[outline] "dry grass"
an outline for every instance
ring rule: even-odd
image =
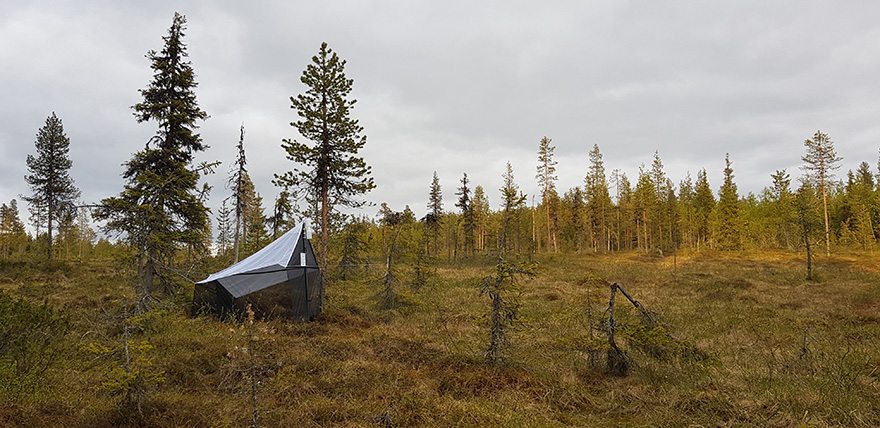
[[[817,259],[818,282],[805,282],[802,262],[796,253],[678,254],[675,267],[671,257],[642,256],[632,253],[608,255],[547,255],[540,260],[541,274],[521,281],[521,323],[514,334],[509,363],[494,368],[484,365],[482,355],[487,335],[482,321],[490,302],[478,296],[477,283],[493,269],[482,265],[439,266],[434,284],[408,292],[415,305],[390,311],[377,310],[373,297],[380,284],[366,280],[330,283],[327,309],[315,323],[299,324],[276,320],[257,323],[258,400],[263,426],[378,426],[385,415],[397,426],[865,426],[880,426],[880,256],[856,253]],[[248,361],[243,326],[206,317],[187,318],[181,308],[157,314],[138,339],[151,341],[154,369],[164,371],[166,381],[156,386],[143,417],[117,413],[112,398],[99,390],[107,365],[80,350],[87,343],[117,341],[119,328],[111,317],[130,296],[129,279],[108,263],[56,267],[52,274],[27,265],[5,266],[0,275],[0,286],[6,292],[64,307],[76,325],[65,346],[67,357],[47,372],[43,387],[0,404],[0,426],[247,426],[250,420],[250,378],[241,371]],[[659,360],[630,347],[633,368],[627,378],[610,377],[587,347],[590,323],[597,325],[606,308],[611,280],[619,283],[647,308],[660,314],[676,338],[691,342],[713,358],[706,361],[679,356]],[[636,320],[636,312],[618,302],[622,320]]]

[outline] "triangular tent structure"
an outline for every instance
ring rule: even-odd
[[[311,245],[304,233],[305,225],[301,223],[251,256],[195,284],[194,305],[197,310],[216,312],[222,316],[242,313],[250,303],[257,316],[285,317],[308,321],[320,312],[322,291],[324,286]]]

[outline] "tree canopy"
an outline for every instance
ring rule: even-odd
[[[39,129],[35,145],[37,152],[37,156],[28,155],[26,160],[29,174],[25,176],[25,180],[31,188],[32,196],[22,198],[30,203],[33,223],[39,226],[45,225],[47,233],[47,258],[52,259],[52,235],[54,227],[53,223],[59,223],[67,215],[71,215],[75,210],[75,202],[81,193],[68,173],[74,162],[69,158],[69,140],[64,131],[62,122],[54,112],[46,120],[45,125]]]
[[[367,202],[357,198],[375,187],[371,174],[371,169],[357,152],[365,146],[367,140],[358,121],[350,116],[357,100],[348,99],[354,80],[347,78],[344,72],[346,61],[341,59],[323,41],[317,54],[303,72],[300,80],[307,88],[305,92],[290,98],[292,105],[300,119],[291,124],[303,138],[313,144],[286,138],[281,145],[287,151],[287,158],[295,163],[294,169],[282,175],[276,175],[276,181],[283,185],[290,185],[304,189],[307,198],[320,204],[321,245],[320,250],[321,265],[326,268],[330,213],[338,206],[361,207]]]
[[[199,191],[198,184],[201,174],[210,170],[212,165],[203,164],[197,167],[191,165],[194,153],[208,149],[197,132],[197,121],[206,119],[209,115],[198,107],[194,90],[197,85],[191,63],[184,59],[188,56],[183,41],[186,19],[176,12],[168,35],[163,38],[165,45],[161,52],[149,51],[147,56],[155,73],[148,87],[140,90],[145,100],[133,106],[134,115],[138,122],[156,121],[159,129],[149,141],[146,148],[134,154],[122,175],[127,182],[119,196],[104,199],[96,218],[106,221],[106,230],[124,234],[137,253],[138,261],[139,283],[136,289],[140,297],[140,309],[147,309],[157,281],[164,291],[176,290],[170,268],[175,251],[182,245],[203,246],[209,229],[208,210],[204,205],[207,189]]]

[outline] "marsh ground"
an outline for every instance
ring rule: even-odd
[[[119,344],[123,342],[120,308],[132,298],[130,274],[112,262],[53,264],[8,262],[0,266],[0,288],[5,294],[60,307],[73,324],[48,369],[28,387],[1,391],[0,426],[246,426],[252,422],[251,373],[256,373],[258,417],[262,426],[403,426],[690,426],[715,427],[880,426],[880,254],[844,253],[817,260],[817,281],[807,281],[800,255],[786,252],[726,253],[705,252],[666,257],[630,253],[609,255],[545,255],[539,258],[539,275],[519,279],[519,319],[505,363],[491,367],[482,360],[488,334],[484,322],[490,301],[478,291],[479,279],[494,272],[489,263],[440,264],[428,286],[410,290],[402,273],[398,287],[409,303],[394,310],[377,310],[375,298],[382,273],[365,273],[360,279],[329,282],[327,308],[316,322],[259,321],[253,326],[254,344],[249,348],[247,324],[186,315],[184,297],[130,323],[139,326],[130,338],[137,371],[152,376],[141,415],[117,409],[119,387],[108,385],[121,361]],[[659,314],[673,337],[704,353],[698,358],[684,352],[654,355],[622,339],[633,367],[625,378],[605,374],[601,321],[607,312],[610,282],[618,282],[648,309]],[[618,301],[620,322],[637,325],[638,312]]]

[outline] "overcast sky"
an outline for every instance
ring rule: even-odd
[[[804,141],[820,129],[829,135],[843,160],[839,178],[865,160],[876,169],[880,137],[880,2],[752,1],[551,1],[320,1],[172,1],[127,2],[109,1],[0,1],[0,202],[30,193],[24,181],[27,153],[34,153],[35,134],[54,110],[71,141],[72,174],[87,204],[120,193],[122,165],[157,131],[156,123],[136,123],[130,107],[141,100],[138,90],[147,86],[152,74],[146,52],[161,49],[175,10],[188,18],[185,40],[199,84],[196,92],[200,106],[212,116],[201,124],[201,136],[210,147],[199,159],[224,161],[217,174],[206,179],[215,186],[209,203],[215,210],[229,192],[223,187],[243,122],[250,175],[269,206],[279,190],[271,184],[272,175],[293,169],[280,145],[282,138],[302,139],[288,123],[297,119],[288,98],[306,90],[298,78],[324,41],[347,62],[346,75],[354,80],[355,116],[369,141],[361,153],[372,169],[377,188],[365,198],[401,211],[407,204],[420,216],[424,214],[433,171],[439,173],[446,210],[454,209],[454,193],[463,172],[484,189],[496,208],[505,162],[510,161],[521,189],[531,197],[539,192],[535,178],[539,140],[547,135],[556,147],[560,193],[583,183],[593,143],[600,147],[608,174],[617,167],[635,183],[640,163],[649,165],[656,150],[675,184],[704,167],[717,194],[725,155],[729,152],[740,194],[761,192],[775,170],[786,168],[796,178]],[[367,207],[361,212],[373,216],[379,207]]]

